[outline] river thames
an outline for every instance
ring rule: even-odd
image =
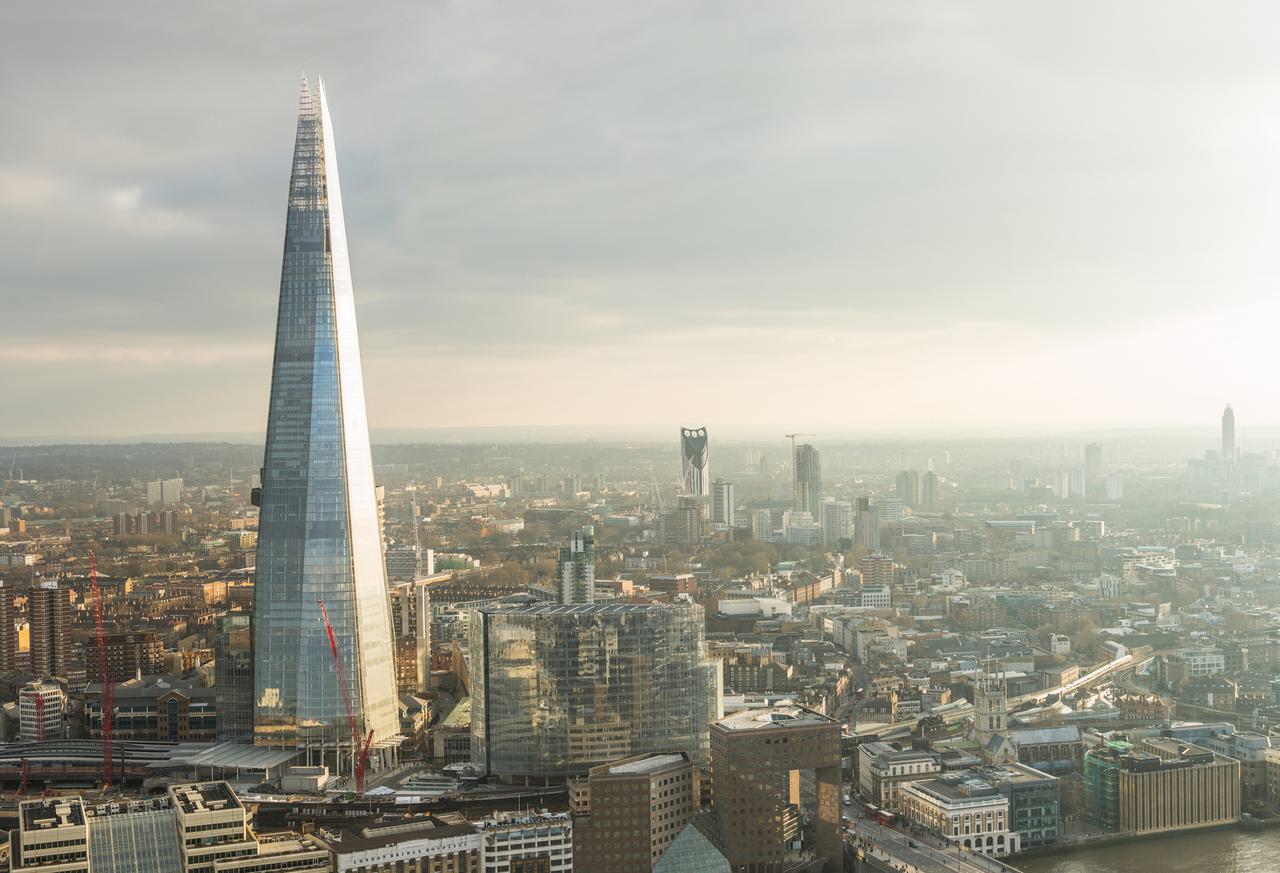
[[[1130,843],[1012,862],[1025,873],[1269,873],[1280,870],[1280,829],[1250,832],[1234,829],[1198,834],[1183,834],[1144,839]]]

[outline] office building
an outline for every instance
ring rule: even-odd
[[[841,722],[798,705],[740,711],[711,725],[712,775],[715,807],[726,856],[734,870],[780,870],[788,844],[799,830],[793,810],[800,809],[809,815],[816,840],[816,857],[837,866],[843,857],[840,827],[841,805]],[[812,770],[817,800],[808,810],[800,795],[801,778],[793,778],[793,771]]]
[[[53,873],[263,873],[328,873],[333,869],[330,851],[313,837],[290,834],[257,835],[250,829],[244,808],[225,782],[170,786],[167,794],[139,799],[115,798],[97,805],[86,805],[81,797],[47,798],[20,803],[17,830],[10,832],[12,870],[37,870]]]
[[[736,525],[735,502],[735,490],[733,482],[717,478],[712,485],[712,510],[711,519],[713,524],[720,526],[731,528]]]
[[[57,582],[44,582],[26,590],[28,607],[31,671],[37,677],[65,677],[71,666],[71,658],[69,637],[70,625],[70,590],[58,586]]]
[[[1205,748],[1170,738],[1145,739],[1137,746],[1115,739],[1087,752],[1084,758],[1084,795],[1090,823],[1109,829],[1139,834],[1217,826],[1237,821],[1240,816],[1241,792],[1241,762],[1217,754]]]
[[[870,498],[864,497],[856,498],[855,545],[872,552],[878,551],[880,547],[880,524],[878,508],[872,504]]]
[[[211,743],[217,739],[218,718],[217,689],[205,686],[197,679],[180,679],[170,676],[128,681],[115,688],[113,708],[113,735],[116,740]],[[90,687],[91,696],[83,704],[88,737],[98,738],[102,737],[102,703],[99,686]]]
[[[659,751],[686,750],[697,764],[708,759],[708,725],[718,714],[721,687],[719,665],[706,654],[702,607],[684,602],[670,605],[612,604],[503,606],[485,607],[471,611],[469,634],[473,762],[502,781],[527,784],[555,784],[587,773],[593,766],[625,757]]]
[[[857,770],[860,792],[875,805],[887,810],[896,812],[900,810],[900,790],[903,784],[931,777],[941,772],[941,764],[938,755],[928,750],[918,749],[897,742],[883,741],[864,742],[858,746],[858,763]]]
[[[1223,411],[1221,419],[1221,451],[1223,459],[1228,462],[1234,462],[1236,454],[1235,419],[1234,413],[1229,403]]]
[[[326,837],[321,841],[333,852],[333,873],[482,873],[484,838],[474,825],[465,821],[444,820],[433,816],[427,819],[415,819],[405,822],[363,828],[357,831],[344,831],[335,838]],[[536,871],[550,870],[549,866],[533,863],[523,869]]]
[[[905,505],[902,499],[896,496],[892,497],[887,496],[877,498],[874,504],[879,520],[882,524],[900,522],[905,518]]]
[[[987,766],[974,771],[1009,800],[1009,829],[1017,834],[1019,850],[1024,851],[1051,845],[1057,842],[1061,833],[1061,810],[1060,783],[1056,777],[1020,763],[1006,763],[998,766]]]
[[[797,511],[808,512],[815,518],[820,511],[822,495],[822,483],[820,457],[819,451],[809,444],[802,444],[796,448],[793,458],[793,508]]]
[[[83,801],[78,797],[63,797],[19,802],[18,808],[18,829],[10,834],[10,869],[15,871],[28,870],[56,871],[56,873],[90,873],[89,832]]]
[[[214,686],[218,719],[218,741],[223,742],[242,742],[249,745],[253,740],[253,620],[249,613],[229,612],[217,617],[214,623]]]
[[[709,450],[707,432],[705,427],[695,429],[681,428],[682,483],[684,496],[693,497],[704,497],[710,495],[709,460]]]
[[[183,479],[178,478],[149,481],[146,486],[146,497],[148,505],[159,506],[179,504],[182,503]]]
[[[771,511],[767,509],[753,510],[751,517],[752,523],[752,538],[757,541],[764,542],[772,542],[774,538],[773,516]]]
[[[852,539],[853,522],[853,508],[851,503],[842,501],[836,501],[828,499],[821,504],[821,534],[823,547],[832,550],[839,549],[842,540],[848,541]]]
[[[38,679],[22,687],[18,694],[19,722],[19,734],[22,741],[27,742],[60,739],[66,737],[66,719],[67,697],[62,687],[56,683]]]
[[[217,713],[216,738],[220,741],[251,744],[253,740],[254,688],[254,668],[252,618],[249,614],[232,612],[219,615],[215,620],[215,691]]]
[[[354,704],[360,737],[372,731],[376,748],[398,736],[397,698],[385,566],[371,459],[353,292],[332,128],[322,82],[314,93],[303,82],[288,206],[275,350],[262,481],[254,613],[255,691],[255,741],[258,745],[352,750],[346,706]],[[344,700],[319,605],[324,604],[338,644],[351,700]],[[350,754],[340,754],[332,762],[339,771]]]
[[[216,864],[223,860],[257,855],[257,846],[249,826],[249,817],[242,803],[226,782],[202,783],[170,786],[169,795],[176,813],[184,873],[214,873]]]
[[[472,823],[482,837],[482,873],[571,873],[575,868],[575,827],[568,813],[523,810],[507,812],[497,812],[491,817]],[[579,865],[578,871],[590,869]]]
[[[695,770],[686,753],[655,753],[625,758],[592,768],[586,778],[571,785],[575,822],[575,857],[579,870],[617,873],[649,873],[698,808],[698,785]]]
[[[571,533],[568,545],[560,548],[557,570],[561,601],[564,604],[588,604],[594,602],[595,548],[594,527],[586,526]]]
[[[947,840],[974,852],[994,857],[1003,857],[1019,850],[1019,836],[1011,827],[1009,799],[987,780],[976,774],[966,771],[944,774],[936,778],[906,783],[901,790],[901,810],[909,820],[943,835]]]

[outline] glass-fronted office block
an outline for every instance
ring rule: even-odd
[[[471,612],[469,638],[472,691],[473,761],[505,781],[552,781],[583,774],[595,764],[649,752],[687,752],[697,764],[709,760],[709,723],[719,716],[719,668],[706,654],[702,607],[691,604],[659,605],[616,604],[544,605],[482,608]]]
[[[350,691],[364,731],[374,731],[375,741],[391,738],[399,729],[384,557],[374,487],[353,294],[332,129],[322,83],[313,94],[304,82],[290,185],[262,490],[255,591],[255,743],[290,746],[350,741],[346,711],[320,610],[323,601],[336,635]]]
[[[244,613],[229,613],[218,616],[215,622],[215,689],[217,709],[217,737],[220,742],[253,743],[254,709],[254,665],[251,615]]]

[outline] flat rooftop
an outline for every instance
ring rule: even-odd
[[[751,731],[827,725],[840,726],[838,721],[801,706],[793,705],[761,709],[746,710],[726,717],[713,724],[719,728],[731,731]]]
[[[626,761],[615,765],[609,766],[607,772],[616,775],[624,775],[649,773],[688,763],[688,757],[682,753],[674,753],[672,754],[656,754]]]
[[[230,809],[242,809],[242,805],[229,785],[224,782],[211,782],[172,786],[170,790],[179,809],[184,813],[189,814]]]
[[[25,801],[20,804],[21,828],[27,831],[51,830],[60,827],[83,826],[86,822],[83,803],[79,797],[68,797]]]

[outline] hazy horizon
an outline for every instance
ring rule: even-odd
[[[661,434],[682,424],[707,424],[717,431],[895,434],[1073,433],[1154,427],[1215,428],[1224,403],[1235,405],[1245,439],[1280,424],[1272,385],[1280,190],[1280,60],[1270,43],[1280,12],[1274,5],[1128,4],[924,6],[894,3],[739,8],[712,4],[393,4],[359,17],[340,4],[195,7],[24,5],[10,10],[0,41],[0,300],[8,328],[0,353],[8,390],[0,431],[8,441],[156,434],[254,434],[264,429],[298,77],[324,75],[334,121],[356,295],[372,430],[634,427]]]

